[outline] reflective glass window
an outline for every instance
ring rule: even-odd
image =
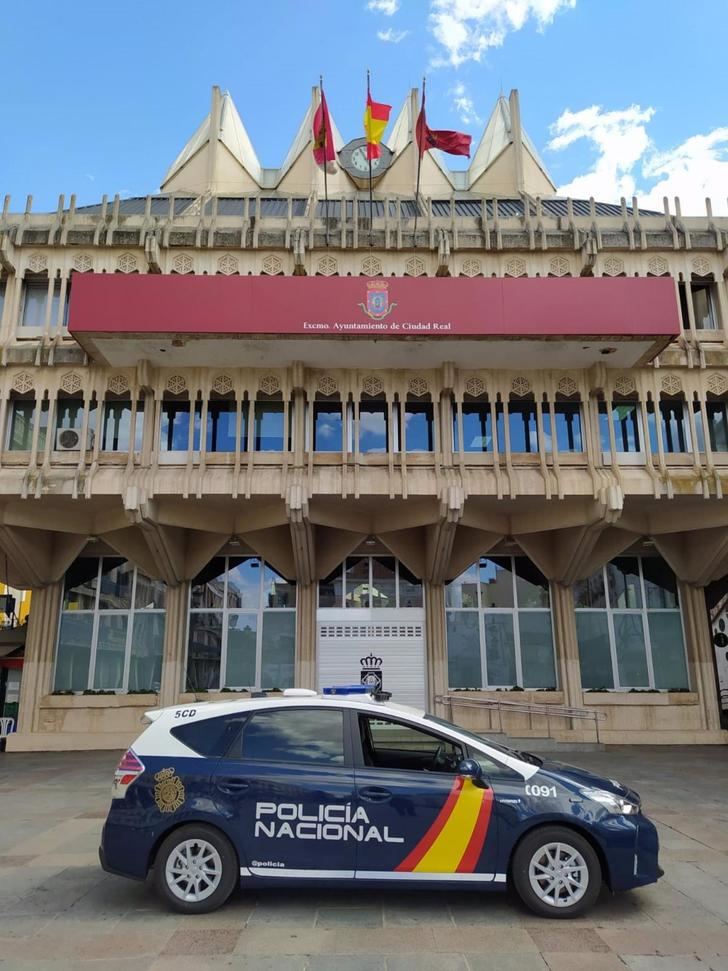
[[[551,417],[551,406],[547,403],[543,404],[542,415],[546,451],[553,451],[553,436],[555,427],[556,443],[559,453],[580,452],[584,450],[582,435],[581,414],[581,405],[577,402],[556,402],[553,408],[554,413],[553,424]]]
[[[143,400],[138,401],[136,406],[135,425],[132,435],[132,402],[128,400],[109,400],[104,403],[103,411],[100,447],[102,451],[121,452],[127,452],[131,449],[140,452],[142,445],[144,406]]]
[[[463,452],[487,452],[493,450],[491,410],[489,402],[464,402],[461,407],[462,412]],[[459,450],[459,433],[457,417],[457,408],[454,408],[453,439],[455,452]]]
[[[289,438],[285,431],[285,412],[283,401],[255,401],[254,418],[254,450],[260,452],[269,451],[280,452],[289,450]]]
[[[434,444],[433,413],[433,405],[428,402],[407,402],[404,406],[405,436],[405,447],[407,452],[433,452]]]
[[[386,453],[388,446],[388,407],[386,402],[370,401],[362,400],[359,405],[359,450],[361,454],[374,453]]]
[[[343,429],[342,404],[338,402],[313,402],[313,443],[314,451],[321,452],[341,452],[343,448]]]
[[[257,712],[248,720],[243,729],[242,748],[242,759],[267,763],[281,762],[344,765],[344,728],[343,711],[335,709],[278,709]]]
[[[537,452],[539,447],[538,442],[538,436],[536,406],[534,402],[510,402],[508,406],[509,418],[509,426],[510,448],[512,453],[522,453]]]

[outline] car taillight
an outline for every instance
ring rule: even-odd
[[[127,789],[145,770],[145,766],[132,750],[128,749],[122,757],[116,769],[114,776],[114,782],[112,794],[115,798],[123,797],[126,793]]]

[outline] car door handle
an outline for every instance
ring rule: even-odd
[[[368,802],[377,803],[382,803],[387,801],[392,798],[392,792],[382,787],[374,786],[370,786],[359,789],[359,794],[360,798]]]
[[[222,777],[217,782],[217,789],[224,793],[233,794],[243,792],[249,788],[250,784],[247,780],[231,777]]]

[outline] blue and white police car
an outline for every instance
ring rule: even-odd
[[[523,752],[507,749],[425,712],[387,702],[380,695],[333,689],[323,694],[293,688],[282,695],[175,707],[147,712],[149,725],[123,757],[115,773],[113,796],[100,847],[101,865],[109,872],[143,880],[151,873],[157,889],[176,911],[206,913],[224,904],[236,886],[311,884],[362,886],[402,884],[501,890],[510,884],[528,907],[540,915],[563,918],[580,915],[595,902],[603,882],[614,892],[653,883],[660,877],[657,829],[642,813],[638,794],[617,782]]]

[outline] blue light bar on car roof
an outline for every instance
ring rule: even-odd
[[[323,695],[362,695],[371,693],[372,690],[369,686],[360,684],[352,684],[348,685],[341,685],[326,687],[323,688]]]

